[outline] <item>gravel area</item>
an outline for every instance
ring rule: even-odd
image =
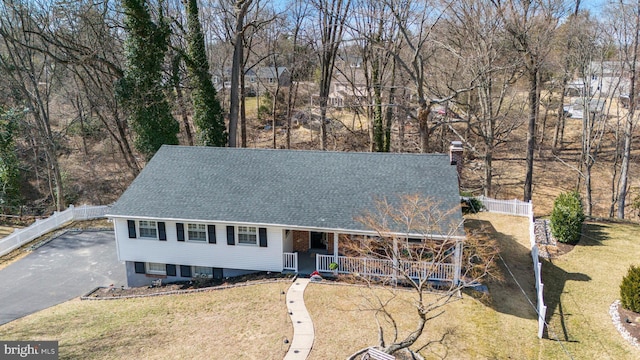
[[[640,344],[637,339],[632,336],[626,329],[623,324],[620,318],[619,312],[620,300],[616,300],[611,304],[609,309],[609,313],[612,319],[613,324],[623,337],[633,345],[638,348],[640,348]]]
[[[557,252],[557,241],[553,235],[551,234],[550,223],[549,219],[536,219],[534,228],[536,239],[539,249],[539,256],[543,258],[551,258],[552,254],[553,253]]]

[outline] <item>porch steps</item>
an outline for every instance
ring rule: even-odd
[[[307,358],[312,348],[315,337],[313,323],[304,302],[304,292],[310,280],[306,278],[297,278],[290,287],[287,292],[286,299],[287,306],[294,329],[293,340],[284,360],[303,360]]]

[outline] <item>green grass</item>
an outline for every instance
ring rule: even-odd
[[[4,325],[0,327],[0,340],[58,340],[60,347],[60,359],[274,359],[283,359],[286,349],[283,340],[292,338],[292,329],[282,291],[288,287],[288,282],[242,287],[226,290],[176,296],[167,296],[125,300],[91,301],[71,301]]]
[[[531,260],[528,250],[528,228],[526,219],[483,213],[472,217],[472,227],[487,226],[497,239],[506,263],[500,265],[505,280],[488,282],[492,301],[480,301],[466,294],[447,305],[445,313],[430,322],[418,345],[437,339],[447,330],[454,332],[443,344],[434,344],[421,353],[428,359],[640,359],[639,352],[620,337],[611,322],[607,308],[618,296],[618,287],[630,264],[640,262],[640,227],[620,224],[589,224],[585,226],[583,239],[572,251],[553,261],[543,263],[543,277],[552,339],[537,339],[537,318],[526,297],[535,301]],[[161,359],[282,359],[287,349],[283,338],[291,339],[292,331],[282,291],[286,291],[289,283],[276,283],[187,295],[108,301],[71,301],[4,325],[0,327],[0,340],[60,340],[61,359],[113,359],[138,358]],[[311,283],[305,293],[305,301],[314,322],[316,337],[309,359],[341,359],[363,347],[377,344],[377,332],[372,312],[363,310],[364,300],[373,294],[364,287]],[[378,296],[398,295],[389,305],[398,316],[401,335],[411,331],[416,321],[411,304],[411,292],[376,290]]]
[[[569,358],[569,353],[575,359],[640,359],[639,350],[632,347],[622,338],[613,326],[608,311],[610,304],[619,297],[619,286],[630,264],[640,264],[640,227],[636,225],[605,223],[587,223],[583,228],[583,235],[581,240],[573,250],[557,259],[543,262],[543,280],[545,284],[545,301],[548,307],[547,316],[550,325],[549,338],[554,340],[543,340],[541,350],[541,358]]]

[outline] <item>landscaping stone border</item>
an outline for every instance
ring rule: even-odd
[[[88,293],[80,297],[80,300],[113,300],[128,299],[161,296],[170,295],[187,294],[221,290],[240,287],[283,282],[294,282],[298,277],[294,277],[290,279],[276,279],[268,280],[250,281],[243,283],[239,283],[227,285],[221,285],[196,289],[176,290],[147,294],[130,295],[106,297],[93,297],[90,295],[101,289],[105,289],[109,287],[98,287],[92,290]]]
[[[618,309],[621,304],[620,300],[616,300],[610,305],[609,312],[610,316],[611,314],[612,321],[614,325],[618,331],[622,336],[625,339],[629,342],[634,346],[640,349],[640,344],[623,326],[620,318]]]

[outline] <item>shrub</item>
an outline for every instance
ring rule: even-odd
[[[555,199],[550,221],[551,229],[553,236],[559,241],[563,243],[575,244],[580,240],[582,224],[585,218],[582,204],[580,196],[576,191],[566,193],[562,193]]]
[[[640,267],[636,267],[632,265],[629,269],[627,275],[624,277],[620,286],[620,291],[621,303],[624,308],[637,313],[640,313]]]
[[[462,192],[461,195],[467,199],[461,199],[462,209],[463,214],[473,214],[477,213],[481,211],[485,208],[482,202],[470,193],[466,192]]]

